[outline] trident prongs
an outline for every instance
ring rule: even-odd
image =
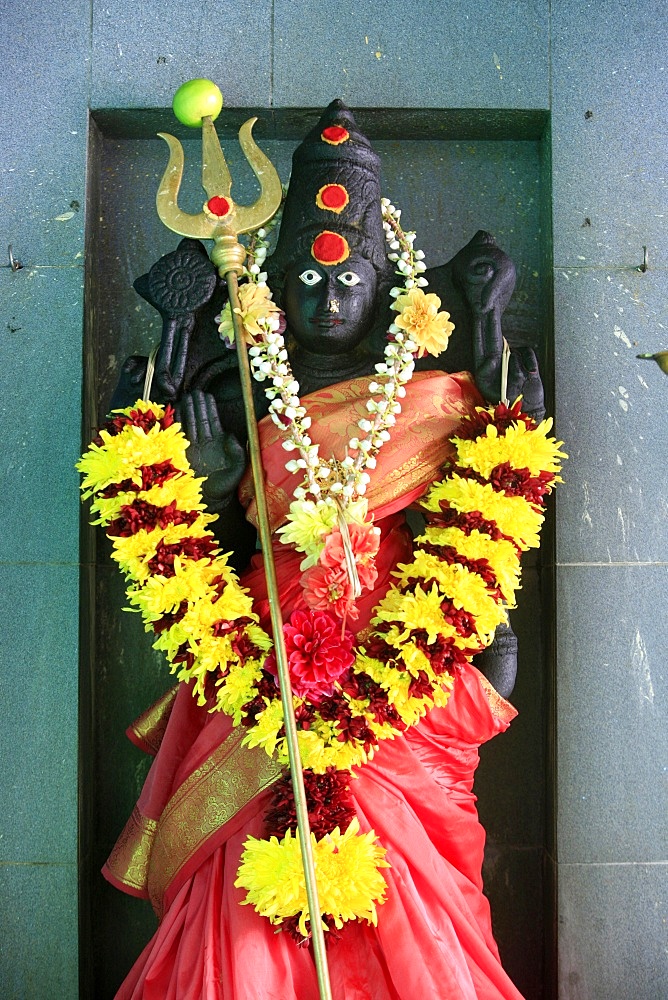
[[[189,214],[181,211],[178,207],[177,201],[184,168],[184,153],[182,145],[173,135],[158,133],[168,144],[170,151],[169,162],[161,180],[156,199],[156,208],[161,221],[170,229],[180,235],[196,238],[214,238],[215,223],[202,212],[196,215]]]
[[[202,123],[202,184],[209,199],[202,212],[194,215],[182,211],[178,206],[178,196],[184,168],[184,150],[179,140],[169,134],[158,133],[169,145],[170,157],[156,196],[157,212],[162,222],[179,235],[202,239],[214,239],[215,245],[210,257],[223,277],[232,267],[239,274],[246,253],[236,239],[239,234],[258,229],[271,219],[280,206],[282,195],[281,181],[274,166],[253,140],[252,131],[256,118],[248,120],[239,130],[239,141],[245,156],[260,184],[260,196],[251,206],[236,205],[230,194],[232,181],[212,119],[206,116]]]
[[[272,218],[280,206],[283,194],[280,178],[274,166],[269,159],[256,144],[252,136],[252,130],[257,118],[253,118],[246,121],[239,131],[239,140],[242,150],[258,181],[261,189],[260,198],[251,206],[237,206],[237,217],[239,224],[238,233],[244,233],[259,228]],[[256,221],[255,214],[262,215],[261,221]]]
[[[229,200],[232,182],[231,176],[224,157],[213,121],[212,117],[205,117],[202,122],[202,185],[209,197],[223,196]]]

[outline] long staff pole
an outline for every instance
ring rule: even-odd
[[[291,777],[296,809],[297,822],[310,918],[310,924],[320,996],[320,1000],[332,1000],[324,935],[321,919],[308,813],[287,656],[284,641],[283,622],[272,547],[272,537],[267,506],[260,442],[252,389],[252,380],[242,321],[237,310],[239,306],[237,270],[231,269],[223,273],[228,289],[248,435],[248,441],[257,508],[258,527],[265,570],[285,727]]]

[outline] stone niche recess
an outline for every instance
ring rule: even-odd
[[[551,413],[551,266],[549,122],[547,112],[368,109],[356,110],[357,119],[382,158],[383,191],[402,211],[402,223],[413,230],[430,266],[446,262],[480,229],[489,230],[517,265],[517,287],[505,315],[505,332],[511,344],[530,343],[539,355]],[[88,526],[82,521],[81,830],[81,915],[82,995],[110,1000],[155,926],[151,907],[108,886],[98,872],[136,801],[150,762],[124,738],[125,728],[173,682],[162,656],[155,653],[137,615],[124,613],[124,587],[101,532]],[[542,998],[549,979],[552,889],[543,876],[550,842],[550,679],[551,587],[549,531],[544,532],[543,551],[524,563],[524,585],[512,621],[520,642],[519,678],[513,699],[521,713],[509,732],[484,749],[476,785],[480,815],[488,834],[485,875],[498,943],[507,969],[527,998]],[[180,239],[161,224],[155,210],[155,193],[169,154],[157,131],[172,132],[185,143],[186,169],[179,203],[187,211],[198,212],[203,202],[199,133],[179,125],[168,108],[145,111],[94,111],[90,117],[87,212],[85,373],[83,435],[86,442],[106,412],[123,360],[133,354],[148,354],[160,337],[161,319],[132,288],[132,283]],[[253,135],[288,181],[292,151],[318,117],[319,109],[224,109],[216,124],[234,181],[233,196],[241,203],[253,201],[258,186],[236,142],[238,128],[249,116],[259,116]]]

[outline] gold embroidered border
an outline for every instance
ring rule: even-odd
[[[499,694],[488,679],[481,673],[479,673],[480,682],[488,701],[493,715],[505,723],[509,724],[518,714],[517,709]]]
[[[213,833],[234,817],[254,796],[274,783],[283,774],[283,768],[270,758],[262,747],[249,748],[241,745],[246,729],[238,726],[225,741],[181,786],[167,804],[158,823],[151,854],[148,877],[149,896],[156,911],[160,916],[164,892],[182,868]]]
[[[105,866],[116,880],[132,889],[145,892],[147,887],[147,876],[154,834],[157,826],[157,822],[142,815],[136,805]]]
[[[136,741],[145,752],[155,756],[159,749],[169,720],[179,686],[178,684],[166,692],[159,700],[134,721],[128,729],[133,735]]]

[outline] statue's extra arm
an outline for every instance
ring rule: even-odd
[[[502,315],[513,293],[516,277],[516,271],[513,262],[488,233],[481,231],[452,260],[453,279],[466,299],[471,311],[474,375],[479,389],[488,402],[498,402],[501,397],[501,381],[503,345]],[[523,398],[523,410],[540,420],[545,414],[543,386],[535,353],[528,345],[511,349],[506,396],[513,402],[520,394]]]
[[[502,316],[515,288],[516,270],[511,258],[500,248],[489,234],[481,231],[452,260],[452,277],[455,286],[468,304],[471,327],[471,343],[473,358],[473,373],[480,392],[489,403],[497,403],[502,397],[502,368],[504,344]],[[523,399],[523,410],[540,421],[545,415],[543,387],[535,354],[530,347],[513,347],[510,354],[505,394],[511,402],[521,395]],[[497,628],[493,642],[485,651],[474,659],[475,664],[504,698],[509,698],[514,688],[517,671],[517,638],[508,623]]]
[[[237,488],[246,467],[246,452],[236,437],[222,428],[215,398],[210,394],[197,389],[183,396],[177,408],[177,414],[190,444],[187,453],[189,462],[197,476],[206,477],[202,489],[208,513],[217,514],[217,520],[210,525],[223,551],[232,553],[231,562],[239,572],[246,566],[255,548],[256,536],[254,528],[246,521],[244,511],[237,497]]]

